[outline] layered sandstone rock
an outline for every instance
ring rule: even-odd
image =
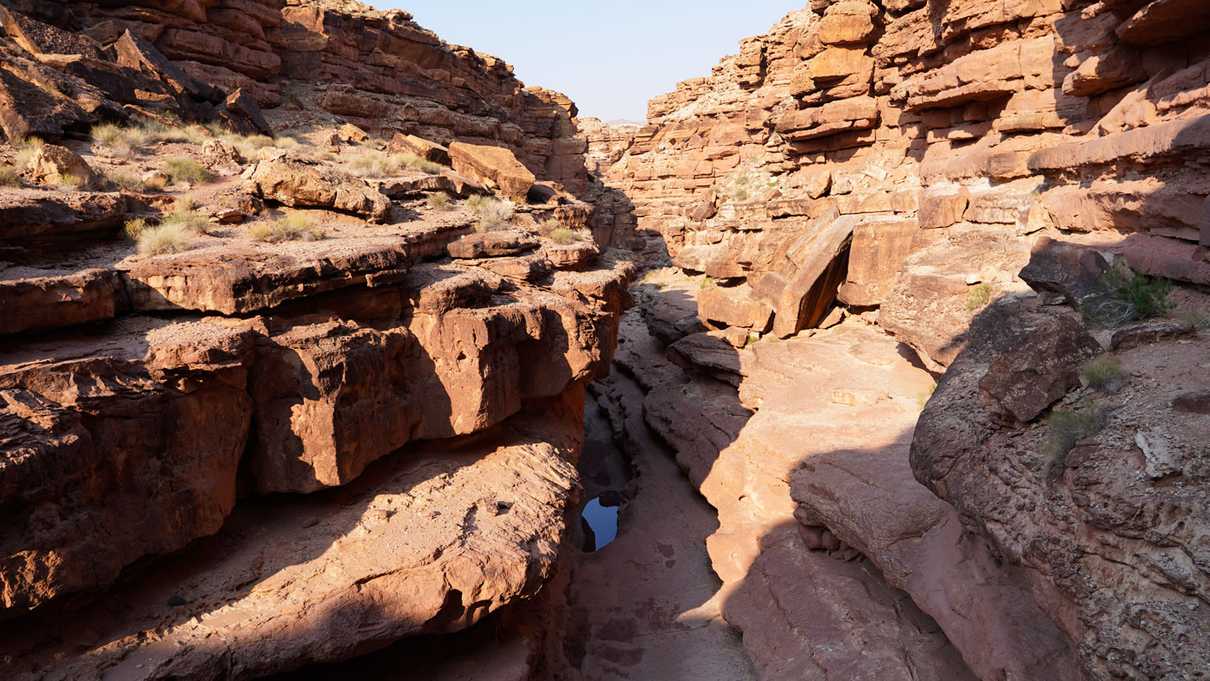
[[[0,192],[0,301],[4,352],[0,354],[0,502],[6,522],[0,536],[0,657],[14,678],[259,678],[312,663],[341,661],[413,636],[457,631],[535,595],[553,574],[576,493],[584,385],[608,371],[633,267],[626,256],[593,243],[555,244],[539,223],[555,221],[582,232],[594,210],[571,193],[583,190],[583,148],[569,140],[574,106],[556,93],[524,90],[502,63],[446,45],[399,13],[377,13],[359,5],[233,1],[221,3],[67,3],[56,9],[17,2],[0,12],[6,83],[2,164],[31,159]],[[518,199],[507,231],[471,235],[477,215],[456,200],[496,186]],[[482,166],[473,178],[435,164],[454,139],[511,159],[509,168]],[[80,139],[100,120],[160,122]],[[388,149],[384,132],[417,133],[406,152]],[[330,116],[358,106],[383,109],[345,122]],[[15,143],[27,133],[52,138],[26,149]],[[179,122],[224,122],[227,131]],[[289,127],[292,137],[255,136]],[[543,190],[528,197],[537,174]]]
[[[1153,364],[1164,351],[1190,373],[1178,382],[1187,406],[1195,403],[1196,312],[1170,312],[1161,320],[1085,332],[1078,317],[999,313],[998,299],[1077,306],[1091,318],[1136,313],[1105,278],[1109,264],[1180,284],[1206,285],[1206,265],[1207,29],[1197,2],[870,2],[816,0],[719,63],[712,72],[652,101],[645,127],[583,126],[602,181],[631,198],[645,250],[706,282],[666,288],[661,308],[644,311],[647,325],[700,380],[661,391],[665,374],[646,364],[635,375],[648,383],[647,415],[729,526],[733,516],[770,523],[792,494],[796,529],[815,553],[874,563],[883,578],[932,617],[978,678],[1192,678],[1205,663],[1202,571],[1190,543],[1204,523],[1197,512],[1196,419],[1169,427],[1179,396],[1162,392],[1173,374]],[[814,451],[771,479],[791,478],[790,488],[756,494],[753,482],[788,454],[827,440],[833,422],[801,428],[787,415],[776,432],[759,429],[763,414],[782,414],[820,390],[848,360],[831,357],[793,387],[751,396],[762,375],[749,354],[778,356],[775,374],[788,375],[810,351],[788,349],[838,332],[802,337],[855,313],[878,326],[863,347],[882,347],[887,332],[934,374],[958,372],[931,403],[913,445],[916,482],[907,461],[912,416],[828,452]],[[1104,435],[1072,448],[1073,466],[1048,478],[1042,462],[1049,414],[1071,411],[1090,398],[1106,403]],[[1143,353],[1133,397],[1092,396],[1080,368],[1103,347]],[[710,549],[716,568],[727,583],[764,581],[774,593],[786,574],[715,536]],[[759,663],[770,619],[751,606],[728,614]],[[753,463],[722,468],[741,444]],[[828,573],[801,561],[797,574]],[[789,615],[787,629],[815,618]],[[791,340],[760,339],[760,330]]]
[[[634,203],[640,232],[656,236],[679,267],[753,288],[749,298],[775,307],[775,328],[793,330],[822,321],[760,289],[772,274],[786,280],[776,255],[838,218],[852,222],[857,236],[848,251],[848,280],[836,281],[818,267],[802,273],[793,298],[826,311],[840,282],[842,304],[881,307],[888,327],[936,370],[949,364],[963,345],[962,335],[985,293],[970,289],[985,284],[998,295],[1023,288],[1014,276],[1026,262],[1032,234],[1047,229],[1108,233],[1145,232],[1168,239],[1140,251],[1172,250],[1170,257],[1138,257],[1147,272],[1200,284],[1206,277],[1193,262],[1205,214],[1199,150],[1206,146],[1204,25],[1171,26],[1177,3],[1053,3],[913,2],[885,6],[849,0],[812,3],[810,10],[791,13],[765,35],[743,41],[739,53],[720,62],[709,77],[693,79],[651,102],[647,124],[641,129],[587,126],[584,131],[605,183],[626,193]]]

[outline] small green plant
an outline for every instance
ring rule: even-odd
[[[1169,299],[1173,286],[1168,280],[1137,274],[1119,260],[1101,276],[1101,281],[1111,295],[1090,301],[1080,308],[1082,313],[1088,323],[1112,327],[1131,321],[1162,316],[1172,311],[1175,306]]]
[[[467,206],[477,217],[475,229],[479,232],[495,231],[507,227],[511,222],[515,213],[515,206],[509,201],[487,197],[473,196],[467,202]]]
[[[192,247],[194,233],[185,226],[178,223],[164,223],[157,227],[143,229],[137,239],[137,248],[139,253],[145,255],[161,255],[182,252]]]
[[[1104,426],[1106,415],[1105,411],[1094,403],[1082,408],[1069,411],[1055,409],[1046,420],[1046,437],[1043,447],[1043,454],[1050,460],[1050,476],[1057,477],[1066,469],[1067,457],[1080,441],[1101,431]]]
[[[257,241],[269,243],[279,243],[289,241],[311,241],[324,239],[325,235],[322,229],[312,224],[306,216],[299,213],[293,213],[273,221],[256,223],[250,228],[248,233],[251,238]]]
[[[183,183],[196,184],[208,181],[213,178],[211,173],[197,161],[186,157],[173,157],[166,161],[163,168],[166,175],[175,183]]]
[[[550,233],[549,237],[555,244],[562,245],[569,245],[584,240],[581,234],[565,227],[560,227],[555,229]]]
[[[0,167],[0,186],[5,187],[18,187],[22,186],[22,178],[16,168],[7,165]]]
[[[124,233],[129,240],[138,241],[148,227],[146,220],[143,218],[134,218],[125,222],[124,227]]]
[[[993,290],[989,284],[981,283],[967,289],[966,308],[968,312],[974,312],[985,307],[991,302]]]
[[[1085,385],[1095,390],[1102,390],[1112,387],[1120,382],[1123,374],[1120,361],[1112,355],[1102,355],[1085,363],[1080,371],[1080,378]]]

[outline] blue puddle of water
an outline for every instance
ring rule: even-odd
[[[595,542],[594,551],[598,551],[616,539],[618,530],[618,522],[620,508],[617,504],[611,505],[603,504],[600,496],[592,499],[585,505],[582,516],[592,530]]]

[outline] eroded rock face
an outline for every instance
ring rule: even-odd
[[[965,528],[989,539],[991,555],[1020,572],[1035,601],[1070,641],[1084,678],[1194,678],[1207,660],[1205,632],[1210,616],[1204,600],[1208,577],[1197,558],[1207,522],[1203,451],[1205,420],[1179,413],[1172,404],[1208,379],[1201,361],[1205,341],[1157,338],[1116,354],[1126,380],[1117,394],[1099,394],[1087,389],[1072,391],[1054,409],[1068,414],[1026,424],[1004,424],[979,394],[1000,359],[1036,343],[1034,333],[1065,313],[1006,303],[989,309],[973,327],[971,343],[950,368],[922,416],[912,448],[912,465],[918,480],[955,508]]]
[[[245,391],[253,334],[246,324],[218,320],[171,324],[139,320],[121,323],[111,336],[29,344],[4,353],[0,375],[4,427],[3,503],[8,519],[0,543],[4,561],[0,574],[5,612],[35,607],[61,594],[100,586],[113,580],[124,566],[145,555],[179,550],[194,538],[216,532],[235,504],[237,470],[251,418],[251,401]]]
[[[250,679],[314,662],[336,661],[374,650],[411,634],[459,631],[502,607],[534,594],[551,573],[564,527],[564,510],[576,483],[574,463],[581,435],[582,393],[578,390],[476,441],[412,447],[336,495],[314,495],[242,507],[220,534],[167,561],[149,576],[119,585],[111,593],[70,617],[52,610],[17,624],[6,632],[3,650],[14,678],[75,679],[113,673],[140,679]]]
[[[777,256],[821,229],[820,216],[834,214],[854,225],[846,277],[817,277],[826,309],[838,284],[840,303],[881,309],[881,321],[934,371],[943,370],[963,348],[965,328],[987,299],[986,284],[992,299],[1024,289],[1016,277],[1040,231],[1091,232],[1108,248],[1131,231],[1132,268],[1199,285],[1208,280],[1198,243],[1205,223],[1206,72],[1206,26],[1193,20],[1203,11],[1183,2],[1086,3],[893,2],[813,2],[809,9],[790,13],[766,34],[748,39],[706,77],[685,80],[675,91],[652,100],[645,127],[584,126],[583,132],[606,185],[625,192],[635,206],[639,229],[679,267],[761,290],[767,280],[777,292],[790,280]],[[774,327],[779,335],[817,326],[824,318],[783,302],[775,307]],[[811,253],[838,264],[843,252],[812,246]],[[1190,23],[1173,22],[1184,11]]]

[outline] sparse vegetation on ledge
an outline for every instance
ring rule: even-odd
[[[269,243],[279,243],[289,241],[312,241],[324,239],[326,234],[306,216],[300,213],[291,213],[276,220],[256,223],[249,228],[248,234],[253,240]]]

